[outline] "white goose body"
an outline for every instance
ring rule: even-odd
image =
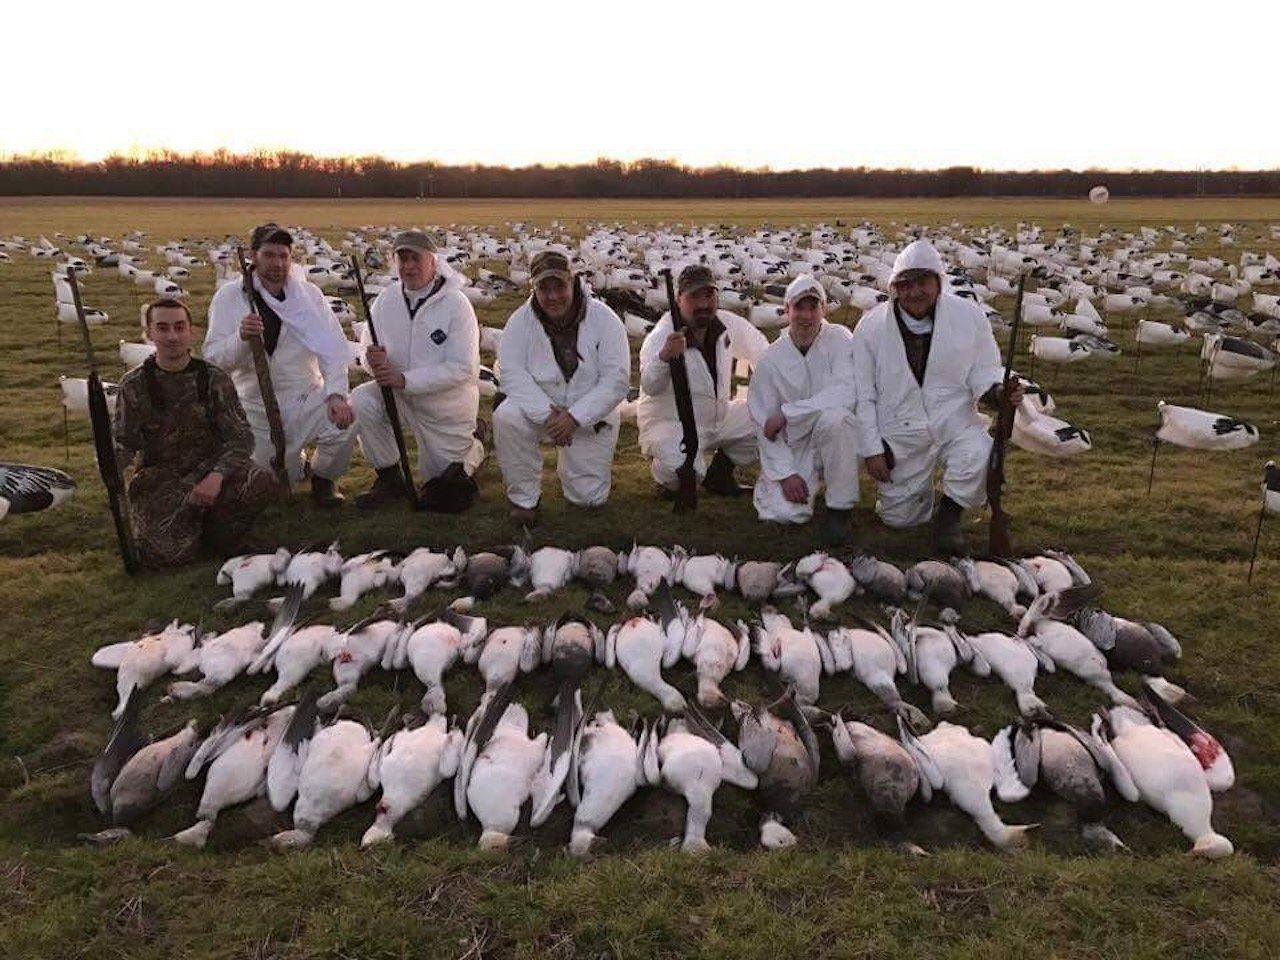
[[[192,660],[203,675],[198,682],[179,681],[170,685],[168,695],[175,699],[187,699],[211,694],[244,673],[267,642],[262,622],[255,621],[203,640],[194,652]]]
[[[118,702],[111,715],[117,720],[123,712],[131,690],[141,691],[161,676],[171,672],[183,673],[195,668],[198,661],[195,652],[196,637],[194,625],[181,625],[175,620],[158,633],[145,636],[137,640],[108,645],[95,652],[92,659],[93,666],[105,669],[116,669]]]
[[[736,634],[717,621],[702,614],[685,631],[682,653],[684,657],[695,664],[698,681],[697,701],[704,708],[719,706],[725,699],[719,685],[731,672],[745,668],[750,652],[750,633],[743,621],[736,621]]]
[[[276,674],[275,682],[261,695],[260,703],[265,706],[274,705],[308,676],[314,668],[332,658],[336,651],[341,635],[333,626],[314,624],[297,630],[284,640],[273,656],[273,664]]]
[[[939,714],[946,715],[954,712],[958,705],[952,696],[949,686],[950,674],[962,660],[962,650],[958,650],[952,638],[944,630],[927,626],[919,626],[914,629],[915,641],[915,659],[919,682],[930,691],[933,710]]]
[[[338,545],[335,541],[324,552],[312,551],[295,554],[290,560],[278,582],[283,586],[298,585],[302,586],[302,595],[304,600],[311,596],[326,582],[340,573],[344,561],[338,551]]]
[[[376,665],[380,665],[388,645],[396,642],[404,625],[396,621],[382,619],[360,625],[355,629],[338,635],[330,645],[333,676],[337,687],[320,698],[319,706],[322,711],[329,712],[347,700],[355,691],[361,678]]]
[[[896,685],[895,676],[906,672],[907,667],[903,653],[887,634],[870,629],[841,627],[829,632],[825,640],[831,656],[831,673],[852,670],[859,682],[890,708],[899,713],[905,714],[911,722],[924,726],[928,721],[918,709],[902,700]]]
[[[340,596],[329,600],[330,610],[339,611],[351,608],[364,593],[397,582],[399,578],[396,560],[384,551],[373,551],[344,560],[341,570]]]
[[[686,824],[681,846],[685,852],[702,852],[710,849],[706,839],[706,829],[711,816],[714,793],[723,780],[753,790],[758,782],[757,776],[747,769],[736,746],[726,741],[717,747],[702,736],[689,732],[685,720],[673,720],[658,744],[658,758],[661,784],[687,801]]]
[[[477,643],[467,649],[468,662],[477,662],[479,671],[485,682],[487,694],[512,681],[521,673],[531,672],[541,661],[541,637],[537,630],[524,627],[507,626],[496,629],[489,634],[482,644]]]
[[[1034,685],[1037,673],[1042,666],[1051,671],[1055,662],[1046,657],[1043,663],[1027,642],[1020,638],[999,631],[965,635],[965,640],[975,653],[968,666],[977,676],[985,676],[992,672],[1013,691],[1020,714],[1024,716],[1047,710],[1047,705],[1035,694]]]
[[[605,666],[610,669],[620,666],[632,682],[658,699],[666,711],[676,713],[682,711],[686,704],[684,696],[662,677],[661,669],[673,667],[680,655],[683,636],[677,631],[665,632],[661,625],[649,618],[636,616],[610,628],[605,640]]]
[[[399,579],[404,589],[403,595],[391,601],[391,606],[399,612],[403,612],[421,594],[442,580],[448,580],[458,575],[466,562],[466,556],[459,547],[452,555],[434,552],[426,547],[415,549],[399,565]]]
[[[525,596],[525,601],[536,601],[545,598],[569,583],[577,573],[578,556],[576,552],[548,546],[534,551],[530,556],[530,584],[534,589]]]
[[[576,802],[569,851],[573,856],[586,856],[599,833],[613,816],[644,782],[642,747],[652,741],[655,763],[657,741],[649,739],[647,730],[639,745],[631,734],[617,723],[611,711],[601,711],[586,722],[581,731],[576,758],[576,780],[579,792]],[[571,789],[570,800],[575,800]]]
[[[375,822],[365,831],[361,841],[362,849],[392,839],[395,827],[404,816],[417,807],[444,781],[456,773],[461,755],[464,735],[457,729],[449,729],[444,715],[438,713],[416,729],[403,729],[392,735],[380,748],[373,762],[374,776],[381,784],[382,794],[376,806]]]
[[[238,556],[227,560],[219,570],[216,579],[217,585],[231,585],[232,597],[220,601],[213,607],[217,610],[227,609],[249,600],[257,591],[275,583],[291,561],[291,553],[281,547],[276,553]]]
[[[1039,617],[1039,609],[1052,595],[1047,595],[1036,602],[1024,617],[1019,626],[1018,635],[1026,639],[1032,647],[1052,660],[1055,665],[1107,694],[1114,704],[1137,707],[1135,699],[1117,687],[1113,681],[1105,656],[1090,639],[1069,624]]]
[[[422,709],[428,716],[445,713],[447,704],[442,677],[472,646],[484,638],[487,631],[486,620],[475,618],[471,629],[465,634],[455,624],[437,621],[420,626],[409,635],[404,645],[405,664],[395,663],[394,667],[410,666],[418,679],[426,688],[421,705]]]
[[[991,600],[1013,617],[1020,618],[1025,612],[1025,607],[1018,602],[1018,596],[1022,586],[1016,574],[1004,564],[987,560],[970,560],[966,558],[958,558],[954,563],[965,575],[973,592],[986,597]]]
[[[673,571],[673,562],[671,557],[657,547],[647,546],[633,546],[626,564],[626,571],[635,579],[636,587],[628,597],[628,605],[633,609],[639,609],[647,606],[649,598],[663,579],[671,583]]]
[[[1212,798],[1204,769],[1186,744],[1173,731],[1153,725],[1140,711],[1121,706],[1109,710],[1109,722],[1114,733],[1109,742],[1131,777],[1143,802],[1167,816],[1193,843],[1192,853],[1212,858],[1228,856],[1233,852],[1231,841],[1212,830]]]
[[[702,555],[683,558],[678,562],[674,576],[688,590],[701,598],[705,604],[711,604],[715,602],[717,590],[732,588],[734,582],[735,564],[727,558],[717,555]]]
[[[543,762],[547,739],[545,732],[532,739],[528,736],[528,714],[520,704],[512,703],[507,706],[490,739],[476,756],[465,789],[466,805],[481,824],[482,832],[479,842],[481,848],[494,850],[505,849],[519,820],[521,808],[533,792],[535,778]]]
[[[808,584],[819,599],[809,607],[809,616],[817,618],[825,618],[829,616],[833,607],[838,605],[859,591],[857,582],[846,566],[838,560],[824,553],[818,552],[804,557],[796,563],[795,572],[797,579]]]
[[[997,781],[995,753],[989,742],[973,735],[964,727],[942,721],[931,731],[918,739],[942,777],[941,789],[945,791],[952,804],[970,816],[986,838],[998,848],[1007,849],[1021,845],[1030,827],[1006,825],[995,811],[991,799],[991,792]],[[1027,793],[1022,787],[1021,797],[1015,793],[1006,795],[1002,784],[1002,799],[1010,800],[1019,799]]]
[[[767,607],[761,614],[761,625],[752,628],[753,645],[766,671],[777,674],[782,684],[795,684],[797,700],[804,705],[815,705],[819,696],[820,679],[823,668],[823,659],[817,636],[807,626],[802,630],[795,629],[788,618]]]
[[[294,829],[275,834],[270,843],[279,850],[307,846],[323,825],[349,808],[368,799],[377,788],[376,771],[370,768],[380,745],[380,739],[372,737],[364,725],[350,720],[340,720],[322,729],[313,736],[299,776],[297,794],[293,814]]]

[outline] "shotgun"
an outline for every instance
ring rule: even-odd
[[[699,449],[699,440],[685,357],[682,353],[669,361],[670,371],[677,414],[682,428],[681,449],[685,458],[677,470],[678,487],[675,495],[674,512],[681,513],[695,510],[697,506],[697,481],[695,464]],[[664,277],[673,333],[683,333],[686,325],[677,301],[672,274],[669,268],[662,271]]]
[[[383,386],[380,389],[387,416],[391,426],[399,457],[399,464],[403,477],[403,481],[411,509],[416,510],[421,509],[421,503],[417,495],[400,418],[394,392],[390,387]],[[357,255],[353,255],[351,260],[353,275],[363,312],[373,346],[381,346],[378,337],[371,311],[366,298],[363,279]]]
[[[97,368],[75,270],[68,266],[66,276],[71,290],[89,369],[87,384],[88,404],[98,468],[106,490],[124,569],[129,574],[135,573],[139,565],[129,519],[126,492],[116,454],[115,442],[103,384]]]
[[[268,424],[269,435],[273,450],[271,466],[285,492],[291,488],[288,473],[285,464],[286,442],[282,419],[272,382],[268,359],[263,338],[257,335],[248,340],[261,396]],[[262,316],[262,311],[259,306],[261,299],[254,288],[252,280],[252,267],[244,257],[243,247],[237,246],[237,260],[242,273],[242,287],[250,312]]]
[[[987,469],[987,494],[991,512],[988,551],[991,556],[1006,558],[1012,555],[1007,516],[1002,505],[1003,488],[1005,480],[1005,463],[1007,444],[1012,432],[1016,411],[1011,401],[1012,385],[1012,367],[1021,325],[1023,297],[1026,279],[1026,273],[1020,275],[1017,287],[1014,314],[1007,353],[994,441]]]

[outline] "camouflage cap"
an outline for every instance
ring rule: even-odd
[[[677,290],[679,294],[691,293],[706,288],[717,288],[716,280],[710,268],[702,264],[691,264],[681,269],[677,282]]]
[[[393,252],[397,253],[402,250],[410,249],[422,252],[435,252],[437,248],[435,243],[431,237],[423,231],[415,229],[398,232],[393,239]]]
[[[252,250],[257,250],[264,244],[268,243],[279,244],[292,247],[294,241],[292,235],[282,227],[272,221],[255,227],[251,235],[251,241],[250,245]]]
[[[536,253],[530,263],[530,279],[531,285],[536,286],[544,279],[551,277],[558,277],[568,282],[572,281],[573,275],[568,258],[562,251],[547,249]]]

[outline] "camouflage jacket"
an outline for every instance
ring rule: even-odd
[[[124,376],[119,385],[113,429],[122,470],[141,456],[140,468],[158,467],[177,476],[202,475],[215,471],[225,477],[249,464],[255,441],[232,381],[221,369],[194,358],[184,370],[174,373],[162,370],[151,358]]]

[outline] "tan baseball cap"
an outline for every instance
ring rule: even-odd
[[[435,243],[430,236],[421,230],[412,229],[403,231],[395,235],[393,242],[393,252],[410,249],[422,252],[435,252],[437,248]]]
[[[531,285],[536,286],[544,279],[551,277],[558,277],[567,282],[572,282],[573,275],[568,258],[565,254],[557,250],[546,249],[535,254],[530,263],[530,279]]]
[[[710,268],[702,264],[690,264],[682,269],[677,279],[677,290],[679,294],[690,293],[706,288],[717,288],[716,280]]]

